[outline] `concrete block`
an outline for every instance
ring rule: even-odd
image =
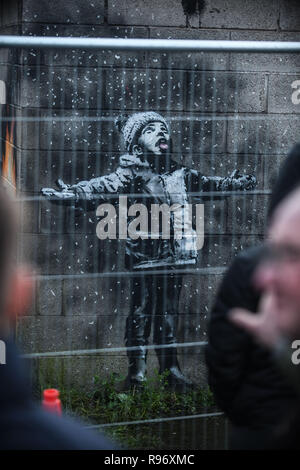
[[[125,379],[128,369],[128,363],[126,355],[100,354],[98,355],[55,358],[54,357],[26,360],[31,369],[31,380],[32,388],[39,399],[40,397],[40,391],[46,388],[53,387],[66,391],[73,389],[88,391],[95,391],[95,376],[103,380],[110,377],[115,374],[121,379]],[[207,386],[207,377],[203,349],[198,351],[195,347],[196,353],[187,355],[179,354],[179,359],[182,370],[196,383],[205,387]],[[151,353],[148,356],[147,364],[148,376],[151,377],[154,373],[158,371],[158,363],[155,355]]]
[[[112,313],[109,315],[103,313],[96,315],[91,314],[86,306],[81,315],[63,316],[51,316],[25,317],[19,320],[18,325],[18,343],[24,353],[39,352],[48,352],[97,349],[104,349],[105,351],[100,353],[106,355],[126,355],[126,351],[124,341],[126,315],[115,315]],[[109,352],[113,348],[120,348],[124,351]]]
[[[226,222],[227,212],[226,197],[225,200],[203,200],[200,202],[204,203],[204,234],[212,233],[219,234],[226,233]],[[199,204],[199,201],[196,202]]]
[[[251,2],[245,3],[238,0],[206,0],[204,9],[200,12],[200,28],[219,28],[226,29],[230,28],[235,29],[252,29],[273,30],[277,29],[279,14],[279,0],[274,0],[271,7],[269,0],[255,0]]]
[[[223,120],[216,118],[189,118],[185,119],[179,118],[178,120],[175,118],[170,121],[174,153],[183,153],[188,156],[197,153],[208,153],[212,151],[214,153],[222,153],[225,149],[226,124]]]
[[[1,48],[0,51],[0,61],[1,67],[4,67],[4,64],[14,63],[15,61],[16,55],[14,51],[14,50],[6,48]],[[10,30],[9,32],[11,32]]]
[[[97,348],[97,328],[95,316],[86,314],[85,316],[66,317],[60,316],[46,316],[26,317],[18,319],[17,334],[17,342],[23,353],[29,353],[76,350],[80,349]]]
[[[261,54],[253,53],[230,53],[230,69],[240,71],[261,71],[272,72],[276,71],[283,72],[295,72],[300,70],[300,58],[299,54],[285,53],[276,54],[274,53],[259,53]],[[277,31],[231,31],[231,39],[244,41],[248,40],[265,41],[298,41],[299,37],[298,33]]]
[[[18,34],[16,31],[16,27],[21,21],[20,8],[20,4],[19,0],[12,0],[8,2],[2,2],[1,15],[1,27],[4,28],[13,25],[15,28],[15,33],[13,34]]]
[[[264,184],[266,189],[268,189],[272,190],[277,178],[279,174],[280,169],[283,163],[287,157],[287,155],[268,155],[264,157],[263,156],[264,162]]]
[[[164,52],[166,53],[148,53],[148,65],[155,68],[159,68],[195,70],[227,70],[228,66],[229,54],[219,53],[206,53],[202,52],[196,53]],[[154,28],[150,28],[150,38],[159,39],[173,39],[218,40],[230,40],[229,32],[225,31],[209,31],[196,29],[176,28]]]
[[[86,311],[99,315],[100,329],[103,328],[100,326],[109,322],[109,330],[111,324],[116,325],[117,318],[128,315],[129,307],[131,279],[123,276],[112,278],[104,278],[100,275],[99,277],[80,279],[64,279],[63,283],[64,295],[64,315],[84,315]]]
[[[267,212],[270,200],[270,195],[246,195],[244,196],[232,196],[228,204],[228,217],[227,221],[228,225],[228,231],[232,236],[236,236],[238,234],[264,234],[267,227]]]
[[[99,240],[96,234],[83,234],[71,233],[67,235],[53,232],[55,233],[42,234],[38,235],[32,234],[23,234],[22,238],[19,256],[21,261],[27,262],[38,268],[40,274],[76,275],[83,276],[89,273],[113,272],[120,264],[124,259],[124,248],[120,240]]]
[[[55,386],[61,389],[77,386],[89,389],[93,388],[93,379],[95,375],[103,379],[114,373],[126,377],[128,365],[126,352],[110,353],[112,347],[108,337],[103,345],[108,351],[94,356],[79,356],[71,357],[64,356],[35,359],[39,367],[33,372],[32,376],[35,386],[38,378],[42,387]],[[94,349],[95,340],[94,335],[96,330],[93,315],[86,318],[80,317],[61,317],[51,318],[43,317],[35,320],[29,317],[18,324],[18,344],[22,351],[26,353],[34,352],[63,351],[82,349]],[[178,358],[183,371],[197,383],[202,378],[201,383],[204,383],[205,366],[204,365],[203,348],[195,347],[187,349],[183,348],[178,349]],[[154,351],[149,351],[147,362],[148,375],[152,377],[154,370],[159,368]],[[190,319],[189,326],[190,335],[198,326],[199,320],[195,317]],[[179,328],[179,341],[185,337],[188,342],[189,335],[182,333],[182,322]],[[202,341],[198,328],[196,336],[189,336],[197,341]],[[42,344],[36,333],[40,334],[44,340]],[[196,359],[199,366],[194,368]],[[99,341],[97,348],[102,348]],[[47,336],[44,335],[47,327]],[[60,335],[63,330],[65,335]],[[121,329],[117,332],[118,336]]]
[[[199,28],[199,13],[192,15],[187,15],[187,24],[188,28]]]
[[[70,217],[72,217],[70,214],[71,209],[62,205],[55,204],[51,204],[47,199],[41,196],[40,209],[40,229],[41,233],[52,234],[52,235],[57,234],[67,233],[71,229],[70,224]]]
[[[280,16],[279,27],[283,30],[300,31],[300,6],[298,0],[280,0]]]
[[[95,199],[93,203],[79,202],[74,206],[67,206],[53,203],[42,196],[41,197],[40,232],[47,234],[64,234],[91,234],[91,236],[95,236],[96,232],[96,228],[100,218],[96,216],[96,212],[98,205],[108,202],[118,205],[118,199],[110,197],[108,194],[107,197]]]
[[[162,3],[158,0],[152,0],[151,3],[140,0],[116,0],[108,2],[108,20],[109,24],[128,25],[163,26],[186,26],[186,17],[183,10],[182,5],[180,0],[166,0]]]
[[[210,112],[224,113],[231,112],[262,112],[266,110],[266,79],[264,75],[253,73],[243,73],[239,74],[219,72],[212,73],[203,71],[204,72],[189,72],[187,89],[188,91],[187,110],[201,113]]]
[[[3,64],[17,64],[19,60],[19,52],[17,49],[9,48],[1,48],[0,51],[0,63]],[[10,26],[1,27],[1,35],[15,35],[21,33],[21,26],[12,25]]]
[[[205,340],[206,332],[206,320],[212,306],[216,291],[222,278],[222,274],[211,274],[192,275],[187,275],[183,276],[183,285],[180,298],[180,327],[178,335],[181,342],[186,341],[201,341]]]
[[[163,70],[141,70],[137,71],[112,69],[111,71],[106,74],[105,90],[104,95],[104,109],[127,110],[135,110],[142,111],[155,109],[156,110],[178,111],[183,109],[186,90],[185,83],[185,73],[180,71],[167,72]]]
[[[18,104],[22,107],[41,108],[81,109],[79,108],[90,109],[101,108],[104,83],[104,79],[102,69],[98,68],[89,69],[72,67],[58,68],[53,68],[29,66],[24,66],[22,73],[20,100]]]
[[[21,62],[25,65],[47,65],[51,66],[70,65],[76,65],[80,67],[100,67],[104,66],[127,67],[145,67],[145,51],[140,51],[130,52],[122,51],[122,54],[118,51],[105,50],[101,51],[76,49],[59,49],[50,51],[48,50],[30,50],[22,50]],[[22,25],[24,35],[53,36],[65,37],[118,38],[148,38],[148,33],[147,28],[143,27],[98,25],[88,26],[83,25],[47,24],[26,23]]]
[[[39,201],[35,199],[34,194],[28,193],[19,193],[20,202],[17,203],[18,219],[19,229],[22,233],[26,232],[33,233],[39,233]]]
[[[48,317],[53,316],[58,316],[62,314],[62,281],[54,279],[55,280],[48,279],[39,279],[37,286],[37,313],[44,316]]]
[[[179,319],[179,323],[177,335],[177,341],[181,343],[194,342],[202,342],[207,341],[207,314],[192,314],[188,311],[185,315],[181,315]],[[180,357],[191,356],[193,351],[195,354],[195,348],[180,349]],[[197,351],[201,348],[198,346]],[[205,307],[207,308],[207,304]]]
[[[18,159],[18,170],[19,176],[18,183],[18,187],[25,191],[33,191],[39,194],[42,187],[50,187],[57,188],[56,184],[57,178],[62,178],[66,184],[72,184],[99,176],[111,173],[117,168],[119,161],[119,154],[102,154],[94,152],[70,151],[37,151],[33,152],[25,150],[17,151]]]
[[[30,360],[25,360],[30,363],[31,373],[31,387],[39,398],[40,396],[40,391],[46,388],[53,387],[67,391],[73,389],[90,392],[95,390],[95,376],[103,380],[110,377],[113,373],[125,379],[127,372],[127,357],[123,355],[108,355],[102,354],[102,355],[58,357],[58,358],[53,357]]]
[[[51,1],[51,4],[44,0],[37,2],[33,0],[23,0],[22,21],[27,22],[45,23],[88,24],[102,24],[104,21],[104,0],[95,0],[92,2],[83,2],[79,0],[67,0],[62,3],[58,0]]]
[[[283,116],[270,114],[261,119],[253,119],[249,120],[245,117],[231,120],[228,123],[228,151],[231,153],[264,155],[271,155],[287,153],[294,144],[298,142],[299,117],[295,116]]]
[[[262,240],[262,235],[253,234],[255,235],[246,234],[242,235],[232,233],[229,235],[215,235],[207,234],[204,239],[204,246],[198,253],[198,259],[196,267],[199,268],[228,267],[232,262],[235,256],[242,250],[248,247],[257,245]]]
[[[291,114],[296,114],[300,113],[300,82],[299,75],[285,74],[273,74],[269,76],[268,108],[268,113]]]
[[[62,69],[58,67],[53,68],[30,66],[24,66],[22,73],[21,88],[19,105],[23,107],[33,107],[71,109],[95,109],[99,110],[104,109],[158,109],[179,110],[183,109],[183,102],[185,91],[185,77],[184,72],[174,72],[170,74],[163,71],[138,71],[114,69],[105,73],[100,67],[88,68],[81,67],[77,68],[69,67]],[[120,58],[120,54],[114,54]]]
[[[4,81],[5,87],[5,101],[2,106],[4,114],[4,116],[7,116],[6,104],[13,105],[18,104],[19,98],[19,92],[20,86],[19,82],[20,78],[19,68],[16,66],[8,64],[4,64],[4,65],[0,67],[0,80]],[[15,54],[11,54],[9,60],[13,60],[16,56]]]
[[[179,360],[181,369],[195,384],[199,384],[200,386],[207,387],[207,372],[204,354],[204,349],[202,348],[200,349],[194,349],[195,352],[190,354],[183,354],[179,355]]]
[[[42,150],[79,151],[81,150],[87,153],[91,151],[104,151],[115,152],[124,151],[124,145],[116,128],[114,122],[117,112],[109,116],[94,110],[59,110],[55,111],[42,109],[23,109],[22,113],[17,111],[17,114],[23,117],[22,121],[18,121],[16,125],[16,142],[18,147],[22,149],[34,149],[38,151]]]

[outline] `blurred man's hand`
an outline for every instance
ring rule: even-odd
[[[255,340],[267,347],[271,348],[275,346],[281,338],[282,332],[280,327],[279,318],[274,296],[270,293],[262,295],[259,306],[258,313],[253,313],[243,309],[233,309],[229,314],[230,320],[238,326],[244,329],[254,336]]]

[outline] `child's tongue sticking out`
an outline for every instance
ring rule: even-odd
[[[160,143],[159,146],[162,150],[167,150],[168,148],[168,144],[166,143]]]

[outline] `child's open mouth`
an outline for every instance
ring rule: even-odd
[[[156,145],[162,150],[167,150],[168,148],[168,144],[166,140],[167,139],[160,139]]]

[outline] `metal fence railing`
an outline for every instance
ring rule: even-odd
[[[162,442],[153,444],[175,448],[224,448],[227,444],[227,422],[210,401],[203,350],[207,343],[206,328],[216,289],[233,257],[243,248],[260,242],[264,235],[269,197],[279,167],[297,136],[299,126],[298,109],[292,98],[299,62],[300,42],[171,40],[0,36],[1,137],[2,177],[16,190],[20,208],[21,233],[18,259],[31,262],[36,269],[37,292],[32,310],[18,321],[16,336],[26,359],[31,359],[33,387],[56,386],[65,391],[66,400],[70,405],[75,388],[95,392],[95,377],[107,386],[116,374],[127,376],[128,381],[153,376],[155,370],[166,371],[177,365],[185,377],[197,385],[199,392],[186,393],[186,399],[176,407],[144,415],[115,414],[113,419],[94,417],[92,427],[136,428],[135,444],[143,433],[149,449],[154,427]],[[126,394],[119,390],[113,397],[123,411]],[[154,206],[159,209],[157,217],[153,216]],[[286,89],[281,77],[288,79]]]

